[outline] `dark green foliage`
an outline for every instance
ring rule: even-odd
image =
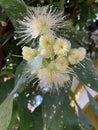
[[[77,116],[74,110],[70,105],[70,101],[68,96],[66,92],[65,93],[65,89],[61,89],[59,93],[55,92],[50,94],[50,93],[45,95],[44,100],[42,105],[43,107],[42,106],[43,114],[43,120],[44,128],[46,128],[46,130],[61,130],[67,127],[69,129],[70,126],[71,128],[71,130],[72,130],[72,129],[76,124],[79,129]]]
[[[92,107],[94,110],[97,116],[98,116],[98,104],[89,92],[87,90],[88,98],[89,96],[90,103],[92,106]]]
[[[27,103],[28,103],[26,98],[24,94],[21,93],[18,98],[18,112],[20,120],[20,125],[19,123],[20,129],[21,130],[29,130],[30,125],[32,121],[31,118],[31,114],[29,110],[27,108]]]
[[[65,27],[56,34],[63,37],[64,37],[71,41],[73,47],[78,47],[82,46],[86,48],[88,54],[94,52],[96,57],[98,53],[98,36],[93,33],[97,28],[96,22],[92,22],[96,17],[96,13],[98,13],[98,6],[97,8],[98,0],[69,0],[69,2],[66,0],[7,0],[0,0],[0,50],[2,50],[4,54],[3,56],[0,52],[0,103],[2,103],[0,106],[0,112],[4,114],[0,114],[0,130],[7,130],[11,130],[15,128],[15,130],[80,130],[85,129],[89,130],[92,128],[92,124],[85,114],[77,104],[78,110],[78,116],[75,109],[70,105],[71,101],[70,96],[73,96],[68,92],[61,88],[58,92],[56,91],[46,93],[42,91],[37,87],[38,83],[33,84],[33,80],[35,79],[35,75],[30,73],[34,71],[39,69],[42,63],[42,58],[39,56],[35,58],[32,64],[25,62],[27,61],[22,61],[21,54],[21,48],[15,44],[19,43],[18,42],[16,34],[13,32],[19,27],[17,21],[22,19],[26,14],[27,8],[26,4],[33,8],[33,6],[52,5],[52,4],[58,8],[63,11],[64,9],[65,23]],[[86,59],[80,64],[73,67],[73,71],[74,70],[79,80],[85,85],[98,92],[98,73],[95,68],[90,58],[86,57]],[[33,106],[34,99],[37,94],[41,94],[43,98],[43,101],[41,105],[37,107],[32,114],[27,108],[29,100]],[[89,92],[87,92],[92,107],[98,116],[98,105]],[[28,92],[32,96],[27,97]],[[3,120],[4,126],[1,122],[3,116]],[[5,83],[4,78],[8,79]],[[13,103],[13,94],[14,96],[14,106]],[[64,88],[67,88],[66,84]],[[9,98],[6,97],[11,97]],[[12,119],[11,117],[12,114]]]
[[[12,79],[5,82],[4,82],[2,78],[0,78],[0,104],[5,100],[3,99],[7,99],[6,98],[11,91],[12,91],[14,83],[14,80]]]
[[[75,68],[73,68],[77,75],[80,81],[84,84],[98,92],[98,85],[97,87],[98,83],[98,73],[95,68],[93,63],[89,58],[88,60],[88,56],[87,59],[86,59],[79,65],[73,67]]]

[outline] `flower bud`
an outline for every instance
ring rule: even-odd
[[[73,64],[78,64],[80,62],[85,58],[86,52],[85,48],[81,47],[77,49],[71,49],[70,54],[68,56],[68,60],[70,64],[75,65]]]
[[[48,35],[44,35],[40,37],[40,39],[39,43],[41,47],[42,48],[47,49],[51,49],[55,41],[55,40],[52,35],[46,36]]]
[[[35,49],[33,49],[29,47],[24,46],[22,49],[22,51],[23,59],[28,60],[26,61],[31,62],[35,57],[38,53],[39,52]]]
[[[56,54],[62,56],[66,56],[69,51],[70,51],[71,45],[70,41],[69,41],[66,39],[64,39],[58,38],[53,48],[55,53]]]
[[[50,56],[50,52],[48,50],[44,49],[42,49],[40,53],[40,55],[44,58],[49,58]]]
[[[66,71],[68,67],[68,60],[64,57],[58,57],[56,60],[56,68],[62,72]]]

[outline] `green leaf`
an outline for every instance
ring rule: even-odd
[[[16,74],[15,82],[15,86],[13,90],[12,91],[9,96],[11,96],[15,93],[20,89],[21,89],[21,92],[22,90],[26,85],[28,83],[33,79],[29,79],[32,78],[27,76],[31,75],[30,72],[32,71],[28,72],[27,71],[29,67],[29,64],[26,62],[24,61],[20,63],[20,65],[16,68],[16,72],[15,76]]]
[[[77,117],[74,110],[70,105],[70,101],[68,96],[64,89],[60,89],[62,90],[59,90],[59,94],[58,92],[51,93],[51,94],[49,93],[45,95],[44,100],[42,106],[43,115],[43,119],[44,129],[49,130],[47,129],[52,130],[61,130],[67,127],[68,129],[71,125],[71,130],[73,130],[73,128],[76,124],[78,127],[78,122]]]
[[[8,94],[12,91],[14,84],[14,80],[13,79],[7,80],[5,83],[1,77],[0,79],[0,103],[1,103],[7,98]]]
[[[36,58],[31,62],[33,63],[26,62],[24,61],[17,67],[16,72],[16,76],[15,87],[10,94],[10,97],[12,95],[19,90],[19,91],[23,91],[24,87],[34,79],[37,71],[39,70],[42,64],[42,57],[38,55],[39,56],[34,57]]]
[[[77,105],[78,109],[78,114],[79,120],[81,127],[86,129],[89,130],[92,128],[93,128],[93,126],[91,122],[87,116],[81,108]]]
[[[81,130],[81,128],[77,125],[71,126],[73,125],[68,125],[68,127],[67,125],[65,129],[62,130]]]
[[[42,58],[39,56],[35,57],[35,58],[32,62],[32,63],[27,62],[23,61],[17,68],[16,71],[16,76],[15,87],[11,93],[10,96],[12,95],[19,90],[19,91],[23,91],[23,88],[34,79],[35,76],[37,71],[39,70],[42,64]]]
[[[13,32],[11,31],[9,31],[5,33],[0,39],[0,48],[4,46],[12,37],[13,36]]]
[[[35,110],[32,114],[32,126],[30,130],[43,130],[43,124],[42,111],[42,105],[37,108]]]
[[[31,113],[27,108],[28,103],[27,105],[27,99],[23,93],[16,99],[18,100],[14,101],[13,112],[12,118],[10,124],[8,128],[8,130],[11,130],[13,128],[21,127],[22,130],[26,130],[24,129],[29,130],[27,129],[32,130],[43,130],[43,126],[42,113],[42,106],[37,107],[33,113]],[[24,128],[25,127],[27,128]]]
[[[18,110],[18,106],[17,101],[18,101],[16,97],[13,102],[13,106],[12,117],[9,125],[7,130],[12,130],[14,128],[18,128],[19,126],[19,121]]]
[[[88,96],[93,109],[94,109],[95,112],[98,117],[98,104],[89,92],[87,91]]]
[[[2,70],[0,73],[0,77],[5,76],[7,76],[11,78],[14,78],[16,76],[14,74],[7,70]]]
[[[27,102],[28,104],[27,99],[23,93],[21,93],[18,98],[18,109],[20,120],[20,130],[29,130],[31,122],[32,122],[31,118],[31,114],[27,107]]]
[[[77,75],[80,81],[86,85],[87,86],[93,89],[98,92],[98,72],[97,72],[93,63],[90,59],[86,59],[82,62],[80,63],[83,65],[78,64],[80,65],[73,66],[75,67],[73,68]]]
[[[26,12],[26,7],[23,1],[21,0],[0,0],[0,4],[4,9],[8,16],[12,22],[14,26],[14,27],[18,27],[18,25],[17,20],[22,19],[24,16]]]
[[[7,130],[7,128],[10,122],[12,114],[13,101],[13,97],[9,98],[7,98],[0,106],[0,130]]]
[[[3,27],[6,26],[6,18],[7,18],[6,14],[1,7],[0,5],[0,22]]]

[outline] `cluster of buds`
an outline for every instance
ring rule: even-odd
[[[33,49],[30,47],[28,47],[24,46],[22,50],[23,59],[27,60],[29,62],[33,62],[33,59],[38,55],[39,55],[43,58],[43,62],[41,68],[38,70],[37,75],[38,78],[41,83],[43,83],[43,86],[48,86],[49,88],[53,88],[54,85],[56,89],[57,89],[61,87],[64,87],[64,84],[69,81],[70,81],[70,74],[74,73],[73,72],[72,68],[69,66],[73,65],[78,64],[84,59],[86,54],[86,50],[82,47],[75,49],[77,48],[71,48],[71,44],[69,40],[63,38],[59,38],[55,37],[52,35],[42,35],[39,39],[39,48],[41,49]]]

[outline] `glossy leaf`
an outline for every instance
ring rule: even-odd
[[[0,130],[7,130],[9,124],[11,119],[12,113],[13,101],[13,97],[9,98],[7,98],[0,106]]]
[[[87,91],[88,96],[90,101],[90,103],[96,114],[98,117],[98,104],[95,100],[93,96],[92,98],[92,95]]]
[[[81,128],[77,125],[71,126],[73,125],[69,125],[65,127],[66,128],[62,130],[81,130]]]
[[[80,124],[83,129],[85,129],[89,130],[93,128],[93,124],[92,123],[82,109],[77,105],[78,109],[78,116]]]
[[[18,107],[17,100],[18,102],[17,98],[13,100],[13,106],[12,117],[9,125],[7,130],[12,130],[14,128],[18,128],[19,126],[19,120],[18,111]]]
[[[44,100],[42,105],[43,119],[44,129],[49,130],[47,129],[52,130],[61,130],[71,125],[71,129],[72,128],[76,125],[78,126],[78,122],[77,117],[74,110],[70,105],[70,102],[67,94],[64,89],[60,89],[62,90],[59,90],[59,93],[56,92],[49,94],[50,93],[46,94],[45,98],[44,96]]]
[[[32,119],[32,128],[31,126],[30,130],[43,130],[43,124],[42,111],[42,106],[41,104],[38,108],[37,107],[33,113],[31,113]]]
[[[11,78],[14,78],[16,76],[14,74],[7,70],[4,70],[0,72],[0,77],[5,76],[7,76]]]
[[[1,103],[7,98],[9,94],[12,90],[14,85],[14,80],[13,79],[7,80],[5,83],[1,77],[0,79],[0,103]],[[5,79],[7,79],[6,76]]]
[[[18,27],[18,25],[17,20],[18,20],[24,17],[24,16],[26,12],[26,8],[22,0],[0,0],[0,4],[5,10],[8,16],[12,22],[14,26],[14,27]]]
[[[6,33],[1,37],[3,38],[0,38],[0,48],[4,46],[5,46],[6,43],[12,38],[13,34],[13,33],[14,32],[10,31]]]
[[[31,118],[31,114],[29,110],[27,108],[27,100],[24,94],[20,94],[18,98],[18,107],[20,122],[20,130],[29,130],[31,122],[32,122]]]
[[[28,73],[29,73],[31,72],[24,72],[28,70],[25,69],[29,67],[28,66],[27,62],[23,61],[23,63],[22,61],[18,67],[17,67],[16,71],[16,75],[15,86],[11,93],[10,92],[10,96],[17,92],[18,90],[23,88],[27,85],[25,84],[28,83],[31,81],[30,77],[28,77]],[[29,74],[29,75],[30,75],[31,74]],[[21,90],[21,91],[22,91],[23,90]]]
[[[16,76],[15,87],[11,93],[10,96],[12,95],[19,90],[20,91],[24,91],[22,89],[35,78],[36,73],[38,70],[39,69],[40,69],[42,62],[42,58],[39,56],[35,57],[35,59],[31,62],[33,63],[29,63],[25,61],[24,61],[18,66],[16,72]]]
[[[90,59],[91,58],[87,59],[86,58],[83,62],[82,61],[80,65],[78,65],[74,66],[74,70],[76,73],[80,81],[86,85],[87,86],[93,89],[98,92],[98,72],[97,72],[93,63]]]

